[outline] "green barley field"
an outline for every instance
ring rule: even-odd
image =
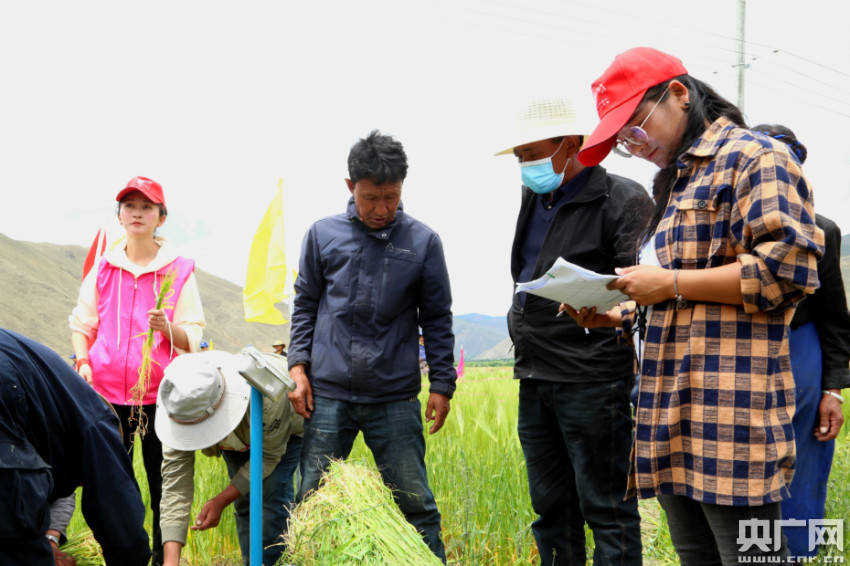
[[[533,518],[527,487],[523,457],[516,432],[518,383],[512,379],[511,367],[467,367],[465,378],[459,381],[446,426],[427,441],[427,463],[429,478],[443,518],[443,534],[450,565],[529,565],[537,563],[536,547],[529,526]],[[241,563],[232,512],[225,512],[218,528],[200,533],[190,532],[182,564],[202,566],[236,566]],[[654,499],[641,502],[644,561],[647,565],[677,564],[662,511]],[[850,518],[850,439],[846,424],[838,440],[830,481],[826,518]],[[196,488],[193,516],[205,501],[227,485],[227,476],[222,459],[211,459],[198,454],[196,469]],[[84,522],[78,507],[69,529],[70,542],[64,549],[76,555],[80,566],[101,564],[97,546]],[[144,497],[147,487],[139,454],[136,450],[135,469]],[[371,461],[362,439],[358,438],[352,457]],[[844,561],[850,564],[850,525],[845,525]],[[820,556],[817,563],[837,563],[839,558]],[[593,542],[588,530],[588,556],[592,557]],[[845,418],[850,424],[850,406],[845,406]],[[148,510],[146,525],[150,533],[151,514]]]

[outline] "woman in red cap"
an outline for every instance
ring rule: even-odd
[[[165,368],[175,356],[182,352],[199,351],[204,323],[204,317],[194,271],[194,261],[177,255],[155,231],[165,222],[167,213],[162,187],[156,182],[144,177],[135,177],[116,195],[118,219],[126,234],[126,242],[105,255],[98,266],[86,275],[81,286],[77,305],[69,318],[78,373],[112,404],[120,418],[124,444],[132,456],[133,435],[137,422],[131,422],[132,409],[139,404],[134,388],[139,380],[139,370],[142,360],[142,348],[148,329],[154,330],[150,384],[140,401],[146,420],[146,431],[141,440],[142,454],[148,482],[153,520],[153,565],[161,565],[163,552],[159,521],[159,506],[161,495],[162,446],[155,432],[157,390]],[[164,277],[173,274],[173,282],[161,309],[155,307]]]
[[[598,164],[615,145],[660,167],[652,186],[657,209],[644,237],[653,244],[659,265],[639,265],[619,270],[620,278],[611,283],[640,305],[652,305],[644,345],[637,407],[635,440],[627,495],[657,496],[667,515],[672,540],[683,565],[737,564],[739,555],[787,555],[781,537],[774,537],[775,520],[781,519],[780,501],[788,497],[795,457],[793,429],[794,389],[788,350],[788,325],[797,302],[818,287],[816,260],[823,252],[823,233],[815,226],[811,190],[798,165],[783,144],[747,130],[740,110],[705,84],[689,75],[679,59],[643,46],[621,54],[592,86],[601,120],[578,156],[586,166]],[[592,309],[564,307],[584,326],[629,326],[635,312],[625,304],[601,315]]]

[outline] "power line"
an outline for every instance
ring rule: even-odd
[[[778,53],[782,52],[797,58],[803,61],[830,71],[844,76],[850,78],[850,74],[813,60],[807,58],[789,51],[777,48],[774,50]]]
[[[768,49],[773,54],[784,53],[807,63],[818,67],[830,72],[850,78],[850,73],[798,54],[789,50],[770,44],[745,39],[741,42],[746,46]],[[733,43],[737,43],[739,38],[713,30],[705,29],[698,29],[700,33]],[[631,11],[618,8],[614,13],[621,16],[626,14],[629,18],[640,19],[648,19],[644,13],[638,13]],[[575,0],[576,4],[581,4],[587,7],[589,11],[596,11],[600,10],[599,4],[592,4],[579,0]],[[721,50],[739,55],[740,50],[738,47],[732,49],[720,47]],[[692,39],[694,30],[689,29],[680,31],[680,33]],[[596,26],[604,27],[604,24],[595,21]],[[602,6],[601,9],[611,12],[613,11]],[[679,27],[674,21],[672,26]],[[751,54],[745,51],[744,55]]]
[[[600,43],[607,39],[620,37],[597,18],[592,20],[585,14],[598,14],[602,11],[611,13],[610,9],[578,0],[572,3],[587,7],[587,10],[575,10],[568,19],[563,17],[563,13],[537,6],[519,6],[509,0],[487,0],[467,9],[468,21],[478,26],[488,21],[511,33],[512,38],[533,38],[537,40],[557,40],[565,37],[576,38],[583,43],[593,42]],[[689,62],[698,64],[716,75],[722,73],[730,79],[729,73],[737,70],[738,64],[732,63],[743,51],[734,45],[735,38],[729,35],[702,29],[684,30],[673,21],[670,31],[673,35],[687,36],[692,42],[695,31],[720,42],[689,55]],[[752,49],[745,53],[747,65],[772,75],[770,68],[755,63],[772,60],[786,69],[785,73],[791,73],[827,87],[850,99],[850,91],[844,87],[832,84],[811,73],[806,73],[782,61],[782,55],[789,55],[807,62],[811,61],[790,51],[765,43],[746,40],[742,43]],[[848,103],[839,96],[833,96],[789,80],[786,74],[779,74],[772,79],[777,83],[785,84],[806,92],[811,96],[845,107]],[[647,19],[647,15],[618,9],[615,13],[618,18],[628,17],[637,22]],[[849,74],[812,61],[817,67],[850,78]]]
[[[839,92],[843,91],[846,97],[850,98],[850,89],[832,84],[826,82],[812,75],[805,73],[794,67],[777,60],[776,64],[784,68],[789,72],[800,76],[811,81],[818,83],[831,89]],[[797,85],[800,88],[804,88],[816,94],[843,104],[850,103],[846,98],[840,98],[827,95],[820,91],[816,91],[808,87]],[[755,62],[750,67],[756,68]]]
[[[834,106],[826,106],[813,98],[805,95],[803,87],[792,82],[782,79],[766,81],[762,79],[757,79],[749,78],[748,82],[768,89],[776,87],[778,83],[783,83],[795,87],[795,89],[802,92],[796,93],[792,91],[792,95],[805,101],[807,106],[824,110],[828,112],[848,118],[850,118],[850,107],[845,111],[838,109]],[[841,102],[846,105],[848,103]]]

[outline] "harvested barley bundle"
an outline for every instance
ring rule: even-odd
[[[362,463],[334,461],[316,491],[295,508],[291,514],[283,563],[293,563],[301,566],[314,565],[428,565],[441,566],[441,561],[428,549],[421,536],[404,517],[394,500],[391,491],[384,485],[378,472]]]
[[[62,546],[60,550],[72,556],[76,559],[77,566],[98,566],[104,563],[100,546],[96,541],[90,530],[86,528],[69,536],[66,544]]]
[[[144,437],[147,431],[147,418],[142,408],[142,403],[150,384],[150,377],[153,360],[154,332],[151,328],[145,333],[139,336],[144,336],[142,352],[142,360],[138,372],[138,380],[131,390],[133,395],[132,404],[131,419],[137,423],[136,432]],[[171,270],[166,273],[161,282],[155,305],[155,309],[172,309],[171,298],[174,292],[172,288],[176,274],[175,270]]]

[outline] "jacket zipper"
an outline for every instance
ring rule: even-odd
[[[380,291],[380,299],[383,300],[384,295],[386,291],[387,280],[387,276],[389,260],[386,256],[383,261],[383,266],[381,284]],[[376,303],[376,311],[378,305]]]
[[[607,194],[602,195],[598,195],[590,199],[582,201],[577,201],[573,199],[565,203],[558,209],[549,226],[543,240],[543,244],[541,244],[541,252],[546,241],[553,226],[565,212],[566,209],[572,205],[589,203],[603,197],[607,198]],[[520,307],[520,321],[523,325],[527,324],[525,317],[525,309],[524,304]],[[535,265],[535,271],[538,266],[537,263],[541,260],[539,255]],[[533,371],[526,376],[530,378],[533,376]],[[523,230],[527,226],[528,218],[523,226]],[[515,354],[517,345],[515,341],[513,348],[514,347]],[[518,328],[518,335],[521,336],[521,335]],[[586,328],[586,334],[590,334],[589,333]]]

